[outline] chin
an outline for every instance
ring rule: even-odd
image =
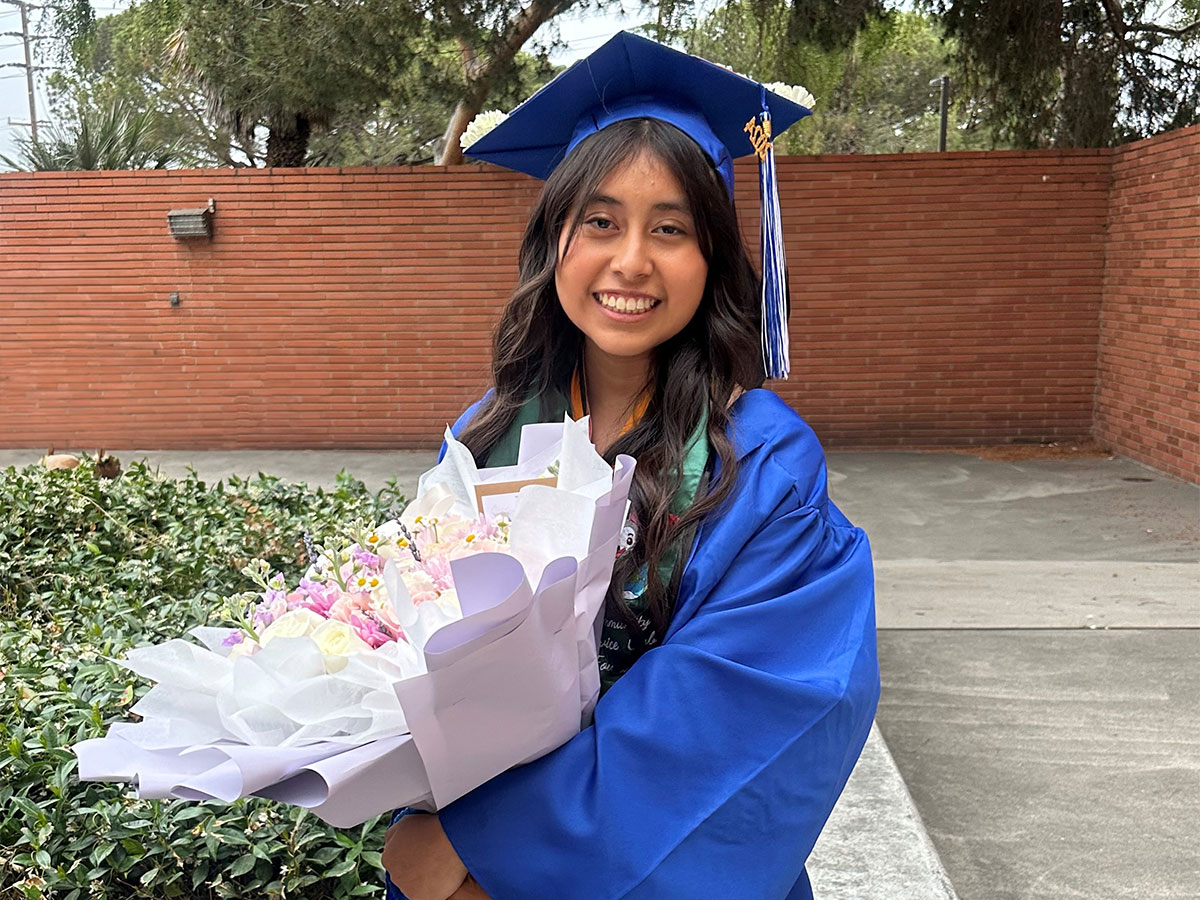
[[[646,357],[659,345],[649,341],[607,340],[602,337],[598,340],[590,337],[589,338],[596,348],[607,356],[624,359],[632,359]]]

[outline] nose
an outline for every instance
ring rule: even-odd
[[[650,246],[646,237],[632,230],[623,236],[615,250],[609,267],[614,273],[630,279],[638,279],[648,277],[654,269]]]

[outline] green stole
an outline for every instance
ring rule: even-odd
[[[599,650],[602,694],[647,650],[661,642],[662,635],[657,634],[653,626],[645,593],[647,585],[646,565],[624,587],[624,597],[635,621],[630,623],[614,615],[605,614]],[[541,397],[530,398],[518,411],[512,424],[496,443],[488,455],[486,465],[490,467],[515,465],[518,457],[521,428],[526,424],[560,421],[568,414],[569,402],[566,395],[553,391]],[[690,437],[685,451],[680,485],[672,501],[671,510],[674,515],[680,516],[694,503],[708,461],[707,416],[705,412]],[[677,542],[670,547],[656,567],[662,583],[670,588],[677,560],[682,549]]]

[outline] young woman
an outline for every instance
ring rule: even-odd
[[[549,176],[526,231],[520,254],[520,281],[495,333],[492,390],[461,417],[453,429],[478,458],[494,466],[514,463],[521,424],[589,414],[593,441],[607,460],[622,452],[637,458],[630,529],[617,562],[600,645],[603,692],[592,725],[550,755],[492,780],[434,815],[403,815],[389,830],[384,857],[397,896],[418,900],[576,900],[741,898],[755,900],[812,898],[804,863],[866,740],[878,697],[870,555],[865,537],[828,500],[822,448],[804,422],[762,383],[760,284],[740,237],[724,161],[708,149],[717,130],[675,98],[664,113],[658,98],[638,99],[614,113],[620,99],[606,93],[604,112],[591,118]]]

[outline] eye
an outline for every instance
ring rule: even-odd
[[[612,230],[616,225],[609,219],[603,216],[593,216],[584,223],[600,230]]]
[[[681,227],[674,225],[661,225],[658,230],[663,233],[669,235],[685,235],[686,231]]]

